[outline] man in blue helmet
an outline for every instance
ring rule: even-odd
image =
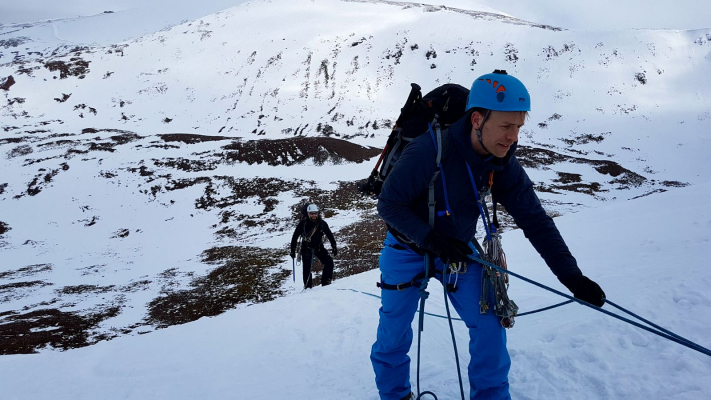
[[[490,190],[495,201],[504,206],[555,275],[577,298],[598,306],[603,306],[605,296],[600,286],[582,274],[553,221],[545,212],[535,192],[531,181],[515,156],[519,131],[530,110],[530,95],[519,79],[498,70],[474,80],[468,97],[465,116],[450,126],[449,131],[441,133],[449,144],[441,149],[441,175],[446,177],[445,185],[441,176],[434,183],[435,216],[434,225],[430,225],[429,185],[437,169],[435,144],[429,134],[422,134],[406,147],[384,184],[378,202],[378,211],[391,230],[415,243],[416,246],[400,242],[389,230],[380,258],[382,304],[376,342],[372,345],[371,359],[381,400],[401,400],[413,398],[409,377],[410,361],[408,354],[413,338],[412,323],[419,301],[419,281],[412,278],[423,272],[425,253],[434,255],[435,278],[441,281],[444,265],[460,262],[467,263],[466,272],[457,276],[456,291],[448,291],[449,298],[470,331],[469,348],[471,359],[468,369],[471,399],[510,400],[508,378],[510,360],[506,347],[506,334],[499,317],[493,314],[493,306],[482,315],[479,305],[482,288],[482,267],[468,258],[472,251],[470,244],[475,238],[477,220],[481,218],[476,198],[479,193]]]

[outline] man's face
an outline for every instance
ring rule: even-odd
[[[484,123],[482,133],[482,141],[487,150],[497,157],[502,158],[506,155],[513,143],[518,141],[518,137],[519,129],[524,125],[526,114],[525,112],[506,112],[492,111],[489,116],[488,120]],[[476,130],[480,128],[482,124],[484,116],[478,112],[473,112],[471,118],[473,128],[471,134],[472,147],[479,155],[485,155],[488,153],[480,145],[476,136]]]
[[[320,213],[316,212],[309,212],[308,214],[311,220],[316,220],[318,218],[318,214]]]

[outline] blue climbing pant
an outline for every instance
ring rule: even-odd
[[[455,292],[448,292],[451,303],[468,328],[470,337],[469,348],[471,359],[468,369],[471,400],[510,400],[508,374],[510,367],[510,359],[506,346],[506,334],[498,316],[493,315],[493,293],[490,299],[490,308],[487,314],[480,314],[481,278],[481,264],[469,263],[466,273],[458,276]],[[419,284],[401,291],[383,289],[376,342],[372,346],[371,359],[381,400],[400,400],[411,392],[410,377],[410,359],[408,355],[413,339],[412,321],[417,310],[419,297]],[[379,259],[382,282],[393,285],[409,282],[419,273],[424,271],[424,256],[418,254],[397,241],[389,232]],[[443,263],[437,257],[435,264],[438,272],[435,278],[441,282]],[[452,275],[450,283],[455,283]]]

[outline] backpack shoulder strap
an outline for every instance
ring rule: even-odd
[[[444,174],[441,168],[441,164],[448,149],[449,135],[448,129],[442,130],[435,117],[432,123],[429,124],[430,134],[435,146],[437,152],[435,162],[436,160],[436,167],[435,172],[429,184],[428,193],[429,223],[431,227],[434,227],[436,212],[435,206],[434,183],[440,175],[442,176],[443,190],[446,210],[445,212],[447,216],[451,214],[449,205],[445,179]]]
[[[402,128],[396,127],[393,130],[393,138],[394,142],[391,149],[388,149],[388,155],[380,170],[379,177],[382,180],[384,180],[392,167],[394,163],[397,159],[393,162],[393,157],[398,154],[398,150],[403,151],[399,148],[410,142],[402,136]],[[410,141],[413,139],[409,139]]]
[[[304,224],[304,238],[306,241],[310,241],[311,239],[320,227],[321,227],[320,220],[318,220],[315,224],[314,228],[311,231],[307,236],[306,231],[306,224]]]
[[[435,216],[436,212],[435,205],[434,184],[441,172],[440,163],[441,165],[441,132],[435,119],[434,133],[433,128],[431,123],[429,129],[430,134],[437,152],[435,160],[436,164],[435,171],[428,185],[428,202],[429,216],[428,221],[430,226],[434,229]]]

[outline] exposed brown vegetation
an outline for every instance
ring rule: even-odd
[[[11,75],[10,75],[6,78],[4,78],[0,79],[0,89],[2,90],[9,91],[10,87],[14,85],[16,82],[13,76]]]
[[[516,156],[524,167],[531,168],[545,168],[550,165],[566,162],[591,165],[601,174],[609,175],[618,178],[608,182],[618,185],[617,189],[627,189],[631,187],[639,187],[647,181],[646,178],[621,166],[616,162],[605,160],[591,160],[583,158],[567,156],[547,149],[525,146],[519,146],[516,152]],[[581,191],[592,195],[601,190],[600,183],[593,183],[586,185],[579,184],[577,185],[562,186],[558,185],[558,189],[577,191]],[[586,186],[584,190],[580,189]]]
[[[105,319],[118,315],[119,307],[113,307],[98,313],[82,316],[77,313],[65,312],[55,309],[41,309],[22,314],[10,312],[0,318],[0,354],[25,354],[36,353],[38,349],[44,348],[48,346],[63,350],[87,346],[96,342],[90,339],[89,331]],[[102,339],[107,339],[106,335]]]
[[[147,321],[160,327],[185,323],[207,316],[215,316],[241,303],[258,303],[271,300],[282,294],[280,287],[292,272],[287,270],[272,270],[280,262],[287,252],[252,247],[228,246],[206,250],[202,256],[204,262],[222,264],[205,276],[197,278],[191,283],[192,289],[173,291],[169,291],[149,303],[149,313]]]
[[[341,278],[378,268],[379,253],[382,248],[382,243],[387,231],[385,223],[380,218],[377,214],[366,214],[361,220],[345,227],[334,233],[339,243],[339,253],[337,258],[335,259],[334,278]]]
[[[246,162],[250,164],[258,164],[265,163],[269,165],[294,165],[312,158],[316,165],[322,165],[329,161],[335,164],[339,164],[345,161],[359,163],[378,155],[382,149],[361,146],[339,139],[319,137],[315,138],[305,137],[297,137],[288,139],[270,140],[255,140],[243,142],[234,142],[221,148],[229,151],[224,155],[227,160],[235,162]]]
[[[39,288],[52,285],[52,283],[38,280],[33,281],[25,281],[9,283],[9,284],[0,285],[0,303],[8,302],[14,300],[22,298],[27,296],[28,290]]]
[[[8,224],[4,223],[5,222],[0,221],[0,236],[3,235],[11,229]],[[2,278],[4,273],[0,273],[0,278]],[[4,191],[0,190],[0,194],[4,193],[2,192]],[[0,185],[0,188],[4,188]]]
[[[0,272],[0,279],[12,279],[22,277],[26,277],[38,274],[44,272],[50,272],[53,268],[52,264],[34,264],[36,265],[31,265],[15,270],[11,270],[3,272]],[[7,228],[7,225],[0,221],[0,234],[4,233],[3,229],[2,231],[3,225]],[[9,226],[7,229],[9,230]]]
[[[232,138],[221,136],[211,136],[195,134],[180,134],[177,133],[173,134],[164,134],[158,135],[163,141],[168,142],[181,142],[187,144],[194,144],[203,142],[216,141],[228,140]],[[171,122],[167,117],[165,122]]]
[[[58,60],[45,63],[44,67],[51,71],[59,71],[60,75],[60,79],[64,79],[70,76],[75,76],[82,80],[90,72],[88,67],[89,67],[90,62],[84,60],[79,57],[73,57],[67,62]]]

